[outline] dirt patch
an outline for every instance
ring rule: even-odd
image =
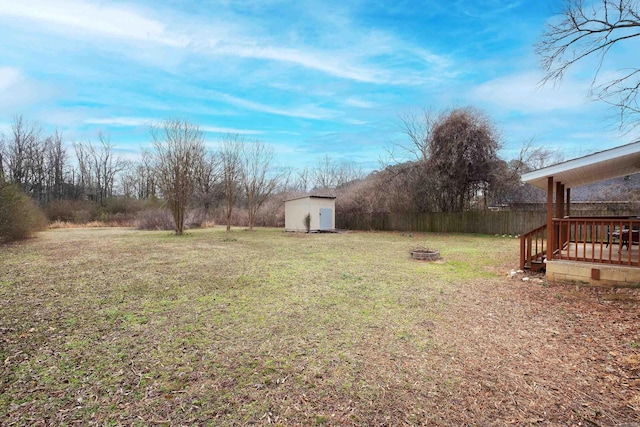
[[[461,287],[458,301],[449,308],[446,325],[440,333],[441,340],[449,340],[458,358],[450,374],[460,378],[460,387],[452,397],[451,408],[464,407],[455,416],[455,422],[488,425],[518,424],[553,425],[616,425],[637,420],[640,414],[640,347],[638,290],[580,287],[545,282],[544,276],[535,275],[526,280],[511,280],[486,286]]]

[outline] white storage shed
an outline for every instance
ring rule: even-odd
[[[335,197],[329,196],[314,196],[313,195],[287,200],[285,202],[285,231],[299,231],[306,232],[305,221],[305,217],[309,214],[311,219],[309,231],[314,232],[330,231],[335,230]]]

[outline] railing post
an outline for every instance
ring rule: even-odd
[[[547,260],[553,260],[554,242],[554,237],[553,214],[553,177],[548,177],[547,181],[547,217],[546,221],[547,225]]]

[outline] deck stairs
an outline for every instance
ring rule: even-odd
[[[524,270],[538,271],[546,269],[546,264],[547,232],[546,234],[547,225],[545,224],[531,231],[520,236],[520,268]]]

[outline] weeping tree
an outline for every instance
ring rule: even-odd
[[[434,124],[429,137],[429,151],[428,168],[437,178],[437,197],[439,210],[446,212],[460,212],[471,207],[471,201],[481,195],[486,204],[494,176],[493,172],[499,163],[497,152],[500,147],[498,134],[490,120],[479,110],[472,108],[462,108],[441,114]]]
[[[153,149],[150,153],[154,173],[157,185],[168,204],[174,220],[176,235],[183,235],[185,216],[189,201],[194,193],[198,173],[202,168],[202,164],[205,160],[205,151],[203,135],[198,126],[185,120],[175,119],[164,120],[161,125],[152,127],[151,132],[153,140]]]
[[[415,159],[393,167],[386,167],[384,176],[396,183],[399,192],[407,192],[408,196],[397,200],[401,206],[406,206],[408,202],[417,212],[461,212],[473,207],[474,202],[482,199],[485,207],[495,183],[496,172],[501,164],[497,152],[500,146],[498,133],[491,121],[482,111],[471,107],[445,110],[437,114],[430,110],[425,110],[421,115],[407,114],[400,117],[401,127],[408,138],[408,143],[397,145],[404,154],[408,154]]]

